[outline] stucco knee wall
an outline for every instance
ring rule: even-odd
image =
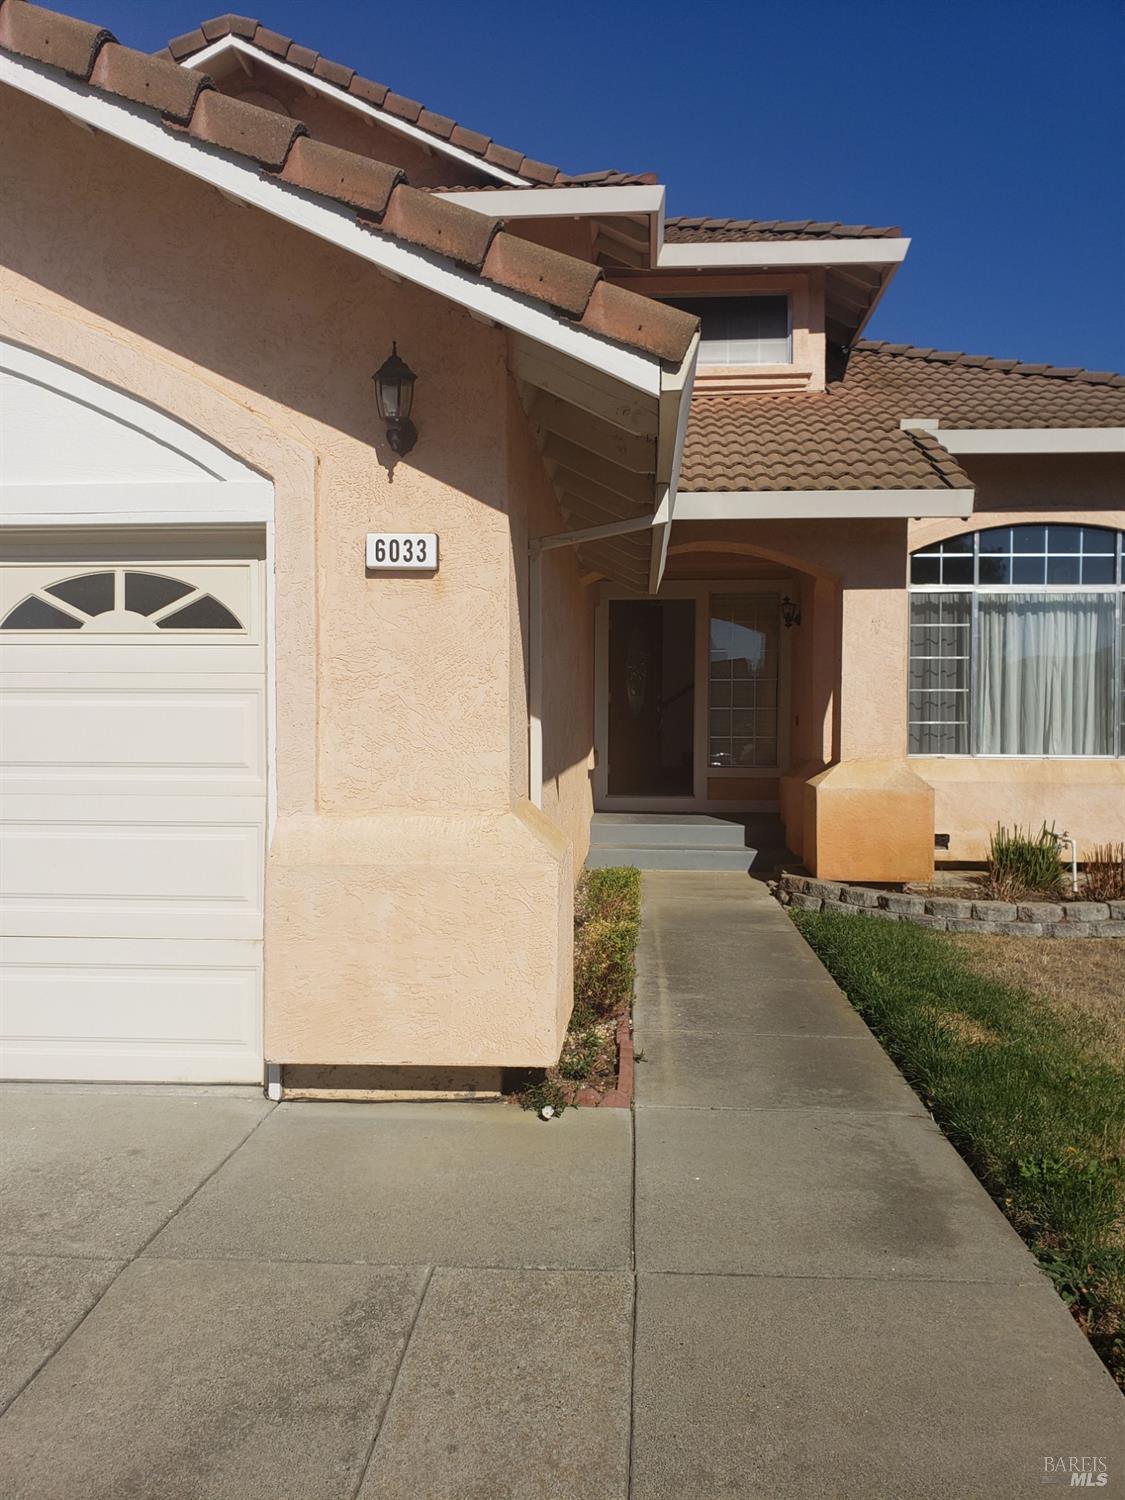
[[[300,816],[280,823],[271,848],[268,876],[266,1055],[281,1063],[546,1066],[557,1060],[572,1002],[571,931],[573,874],[569,843],[552,822],[524,801],[507,813],[437,817],[394,815],[332,819]]]
[[[910,768],[934,789],[934,832],[950,834],[949,849],[938,856],[952,861],[979,861],[987,856],[990,837],[998,825],[1039,829],[1044,822],[1072,835],[1078,842],[1078,858],[1085,859],[1093,845],[1125,840],[1125,760],[973,759],[911,758]]]

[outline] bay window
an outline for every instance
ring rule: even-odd
[[[1125,753],[1125,708],[1122,534],[1108,529],[1078,525],[1035,524],[1001,527],[954,537],[911,554],[908,749],[911,754],[1076,757],[1111,756]]]

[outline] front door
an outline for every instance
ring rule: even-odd
[[[694,600],[638,600],[616,599],[609,601],[609,637],[607,783],[610,796],[641,797],[691,797],[694,786],[695,609]]]

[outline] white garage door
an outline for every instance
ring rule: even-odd
[[[254,558],[185,561],[135,556],[119,545],[114,561],[11,563],[0,571],[0,1075],[10,1078],[237,1082],[261,1079],[261,954],[266,805],[265,666],[261,562]]]

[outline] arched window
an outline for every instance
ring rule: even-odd
[[[922,755],[1109,756],[1125,753],[1125,709],[1122,533],[1104,528],[1067,524],[1023,524],[959,535],[913,553],[910,560],[909,752]]]
[[[13,607],[0,623],[0,630],[69,631],[88,630],[100,633],[127,633],[161,630],[242,631],[242,623],[221,601],[197,586],[163,574],[118,568],[79,573],[34,591]]]

